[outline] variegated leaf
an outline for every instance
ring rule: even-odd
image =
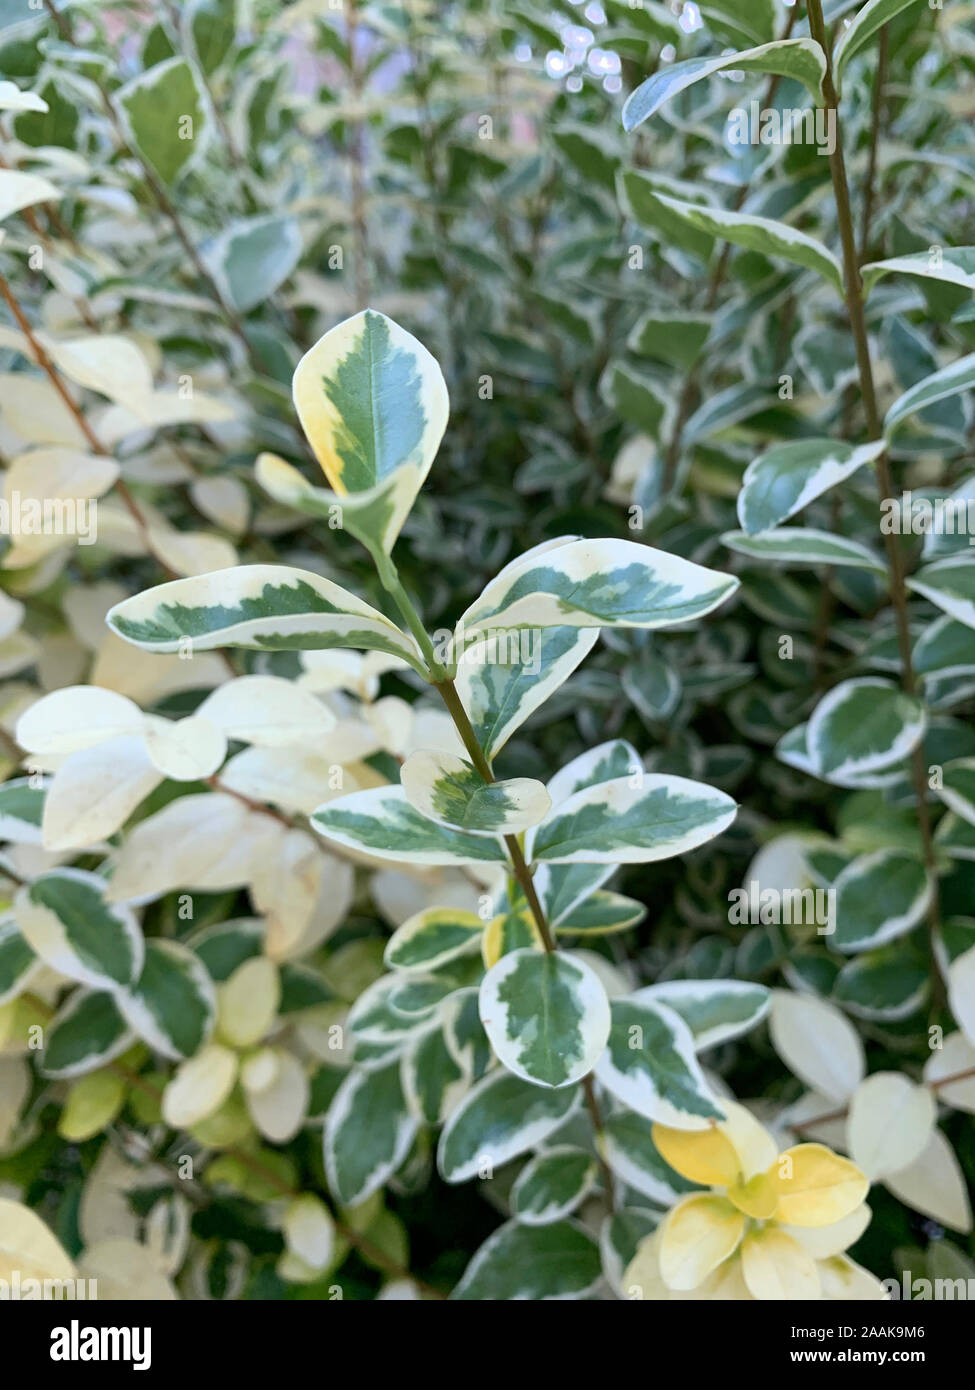
[[[771,529],[801,510],[816,498],[847,478],[863,465],[876,459],[884,450],[883,440],[859,446],[823,438],[798,440],[776,445],[751,462],[745,472],[737,506],[739,520],[746,533],[751,536]]]
[[[519,1077],[539,1085],[558,1087],[567,1086],[589,1073],[605,1047],[610,1025],[609,1003],[603,985],[589,966],[563,953],[545,953],[528,947],[503,956],[485,977],[480,989],[480,1016],[492,1045],[501,1063]]]
[[[157,652],[201,651],[230,645],[267,651],[348,648],[378,650],[403,658],[423,675],[424,668],[414,643],[380,612],[337,585],[310,572],[283,566],[253,565],[165,583],[115,605],[105,619],[114,632],[135,645]]]
[[[387,943],[383,959],[389,969],[414,972],[434,970],[456,959],[471,954],[479,945],[485,923],[473,913],[453,908],[429,908],[416,913],[400,925]]]
[[[631,998],[613,1000],[609,1044],[596,1066],[596,1079],[622,1103],[646,1118],[675,1129],[706,1129],[712,1120],[724,1118],[724,1112],[704,1077],[696,1057],[693,1034],[682,1018],[666,1004]]]
[[[689,779],[661,774],[643,774],[636,786],[629,776],[582,789],[555,808],[536,831],[531,852],[536,861],[555,863],[630,863],[649,862],[683,854],[722,833],[733,821],[738,807],[725,793]]]
[[[418,341],[388,317],[368,308],[325,334],[301,359],[293,377],[294,402],[302,427],[331,486],[339,494],[373,493],[369,513],[356,509],[357,524],[372,535],[373,542],[388,553],[433,462],[447,423],[449,405],[446,386],[438,363]]]
[[[488,835],[474,835],[440,825],[423,815],[410,804],[401,786],[387,786],[356,793],[330,801],[317,809],[311,817],[312,826],[327,840],[381,858],[397,862],[433,865],[460,863],[507,863],[507,858],[502,843]]]
[[[457,628],[462,633],[530,627],[633,627],[654,629],[678,624],[702,617],[727,600],[738,587],[737,579],[629,540],[573,540],[540,552],[536,549],[504,569],[466,612]]]
[[[631,997],[638,1002],[662,1003],[679,1015],[690,1029],[696,1051],[700,1052],[725,1042],[757,1026],[766,1016],[770,1008],[771,996],[768,987],[747,981],[718,979],[714,980],[671,980],[648,986],[635,992]]]
[[[450,1183],[461,1183],[477,1176],[488,1177],[505,1163],[540,1144],[581,1106],[581,1090],[575,1087],[551,1088],[529,1084],[504,1069],[496,1069],[476,1084],[449,1118],[441,1134],[438,1149],[438,1168],[444,1180]]]
[[[492,836],[517,834],[542,820],[550,808],[551,799],[543,784],[533,779],[520,778],[488,783],[468,760],[447,753],[421,750],[411,755],[401,766],[401,785],[411,806],[439,825],[471,834]]]
[[[324,1133],[325,1166],[331,1191],[342,1204],[352,1206],[364,1201],[380,1188],[405,1160],[417,1131],[417,1120],[408,1109],[401,1083],[400,1064],[397,1059],[392,1064],[374,1069],[354,1068],[339,1088],[329,1110]]]
[[[918,700],[908,696],[891,682],[879,678],[865,677],[842,682],[821,699],[809,719],[806,742],[813,768],[823,778],[857,776],[888,767],[906,757],[923,736],[926,725],[924,709]]]
[[[32,950],[47,964],[68,977],[95,988],[115,988],[131,986],[137,980],[144,965],[144,940],[138,923],[129,908],[104,902],[107,881],[94,874],[71,867],[50,870],[19,890],[15,903],[16,922]]]

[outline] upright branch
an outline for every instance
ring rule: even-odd
[[[855,348],[861,397],[870,440],[882,438],[883,426],[878,407],[843,144],[838,97],[833,75],[832,52],[820,0],[808,0],[807,9],[811,35],[824,51],[827,65],[823,84],[824,106],[833,121],[836,135],[828,154],[842,248],[844,296]],[[945,989],[938,957],[940,914],[936,856],[928,801],[923,742],[919,742],[910,755],[910,768],[925,866],[930,880],[930,900],[927,914],[932,983],[932,1003],[936,1010],[944,1005]],[[890,530],[883,532],[889,586],[895,618],[903,688],[907,695],[916,698],[918,687],[913,660],[913,647],[902,556],[897,536]],[[894,494],[889,459],[886,448],[876,460],[876,480],[880,506]]]

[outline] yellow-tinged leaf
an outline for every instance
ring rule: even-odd
[[[741,1253],[742,1267],[746,1284],[755,1299],[772,1301],[815,1300],[821,1299],[821,1289],[815,1261],[795,1240],[773,1225],[763,1229],[749,1232],[742,1243]]]
[[[737,1208],[752,1218],[766,1220],[772,1217],[775,1212],[779,1199],[779,1192],[774,1176],[768,1173],[759,1173],[747,1183],[737,1184],[727,1187],[727,1197]]]
[[[660,1273],[666,1285],[673,1290],[689,1290],[697,1288],[718,1266],[734,1252],[742,1238],[746,1223],[745,1216],[724,1198],[708,1193],[690,1195],[675,1206],[661,1226],[660,1259]]]
[[[818,1263],[818,1271],[824,1299],[830,1301],[887,1301],[888,1294],[884,1286],[874,1275],[846,1256],[836,1256]]]
[[[74,1277],[75,1271],[73,1263],[43,1221],[32,1211],[22,1204],[6,1198],[0,1198],[0,1278],[9,1282],[15,1270],[19,1271],[21,1282],[29,1278],[42,1279],[65,1279]]]
[[[722,1104],[727,1116],[718,1126],[731,1142],[738,1157],[742,1180],[747,1183],[757,1176],[766,1172],[778,1153],[778,1145],[773,1137],[746,1107],[736,1102],[722,1100]]]
[[[780,1155],[775,1166],[779,1189],[779,1202],[776,1214],[779,1223],[806,1227],[827,1226],[839,1221],[860,1206],[869,1191],[869,1181],[853,1163],[820,1144],[809,1143],[796,1146]]]
[[[214,1042],[180,1065],[165,1090],[163,1098],[163,1115],[167,1123],[174,1128],[185,1128],[197,1124],[218,1110],[230,1094],[237,1076],[238,1060],[234,1052]]]
[[[281,992],[280,975],[277,965],[265,956],[257,956],[243,962],[217,990],[218,1002],[217,1032],[221,1040],[235,1047],[251,1047],[262,1040],[271,1027],[280,1003]]]
[[[682,1299],[690,1301],[755,1301],[745,1282],[740,1254],[736,1252],[731,1258],[725,1261],[696,1289],[683,1294]]]
[[[667,1301],[672,1293],[662,1279],[659,1260],[660,1230],[657,1229],[641,1241],[634,1256],[623,1275],[622,1290],[625,1298],[638,1301]]]
[[[720,1125],[697,1131],[685,1131],[654,1124],[652,1134],[654,1144],[661,1155],[670,1166],[688,1180],[710,1186],[729,1186],[737,1182],[740,1176],[740,1163],[734,1147]]]
[[[870,1208],[865,1204],[861,1204],[841,1220],[830,1225],[818,1227],[808,1227],[792,1226],[780,1223],[780,1228],[790,1235],[817,1260],[825,1260],[841,1254],[858,1240],[869,1224],[871,1217]]]
[[[71,1142],[81,1143],[99,1133],[114,1120],[125,1100],[126,1086],[124,1079],[107,1068],[82,1077],[71,1086],[57,1126],[59,1136]]]

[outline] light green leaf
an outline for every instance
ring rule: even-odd
[[[808,564],[853,567],[886,574],[885,563],[864,544],[841,535],[810,528],[795,528],[768,529],[751,535],[745,531],[728,531],[721,536],[722,542],[736,552],[754,559],[773,561],[787,565]]]
[[[596,1079],[621,1102],[640,1115],[668,1127],[684,1129],[705,1129],[711,1120],[724,1118],[724,1113],[706,1081],[696,1058],[693,1035],[684,1020],[665,1004],[630,998],[613,1000],[609,1044],[596,1066]]]
[[[501,572],[464,615],[458,628],[465,633],[488,629],[561,626],[662,628],[702,617],[728,599],[738,586],[738,579],[634,542],[609,539],[570,541],[541,554],[530,552]]]
[[[630,94],[623,106],[622,117],[624,129],[631,131],[656,113],[671,98],[694,83],[723,70],[770,73],[792,78],[806,86],[818,104],[822,98],[822,82],[826,68],[825,56],[819,45],[810,38],[776,41],[739,52],[718,56],[694,58],[662,67]]]
[[[311,816],[312,827],[327,840],[395,862],[435,865],[459,863],[502,863],[508,860],[501,842],[487,835],[474,835],[439,825],[411,806],[402,787],[390,786],[371,789],[335,799],[318,808]]]
[[[846,778],[885,768],[904,759],[920,741],[926,726],[924,709],[920,702],[904,693],[890,681],[871,677],[849,680],[837,685],[821,699],[809,719],[806,741],[812,764],[817,773],[828,780],[833,777]]]
[[[484,978],[480,988],[480,1016],[498,1059],[514,1074],[538,1085],[564,1087],[589,1074],[606,1044],[610,1023],[609,1003],[602,983],[589,966],[565,953],[548,953],[524,947],[501,957]]]
[[[201,159],[210,131],[209,111],[195,68],[183,57],[173,57],[152,67],[128,83],[114,97],[133,143],[166,185],[171,185]]]
[[[731,41],[737,41],[742,38],[763,41],[770,40],[775,32],[776,20],[776,10],[773,0],[706,0],[699,8],[706,23],[716,34]]]
[[[850,476],[863,465],[878,458],[885,448],[882,440],[859,446],[826,439],[804,439],[774,446],[749,464],[745,472],[737,507],[739,520],[746,533],[752,535],[771,529]]]
[[[412,807],[439,825],[471,834],[492,836],[518,834],[541,821],[550,809],[551,799],[543,784],[534,779],[518,778],[487,783],[469,760],[448,753],[420,750],[406,759],[401,768],[401,785]]]
[[[423,675],[424,668],[414,642],[378,611],[339,586],[308,571],[281,566],[253,564],[162,584],[115,605],[105,618],[110,628],[126,640],[153,652],[189,652],[232,646],[268,651],[343,648],[373,649],[401,657]]]
[[[975,561],[967,556],[954,556],[925,566],[906,581],[907,587],[930,601],[952,618],[970,628],[975,628]]]
[[[483,921],[473,913],[451,908],[429,908],[414,914],[399,926],[387,943],[383,959],[389,969],[404,971],[427,971],[434,970],[453,960],[472,953],[479,945],[484,926]]]
[[[386,488],[384,508],[388,515],[376,527],[376,540],[389,550],[432,464],[446,426],[449,409],[447,390],[440,367],[424,346],[392,320],[370,309],[351,317],[326,334],[301,358],[293,378],[294,402],[302,427],[331,487],[339,494],[354,494]]]
[[[72,993],[46,1028],[43,1071],[46,1076],[58,1079],[66,1079],[92,1071],[119,1056],[132,1045],[133,1037],[110,992],[79,990]]]
[[[659,201],[680,219],[697,229],[765,256],[780,258],[819,273],[842,295],[843,291],[842,268],[840,262],[824,244],[782,222],[700,204],[692,204],[659,193]]]
[[[835,878],[835,931],[828,939],[829,946],[839,951],[850,952],[873,949],[909,932],[922,920],[930,902],[933,888],[923,865],[915,856],[892,850],[882,850],[857,857]]]
[[[461,1183],[479,1175],[488,1176],[512,1159],[540,1144],[581,1105],[581,1090],[576,1087],[553,1088],[530,1085],[502,1068],[490,1073],[474,1086],[450,1116],[441,1134],[438,1149],[438,1168],[444,1180],[450,1183]]]
[[[213,1029],[216,1013],[216,997],[213,983],[204,965],[188,947],[171,940],[151,939],[146,942],[144,966],[137,983],[129,990],[120,990],[116,996],[120,1010],[132,1030],[157,1051],[174,1060],[191,1057],[207,1042]]]
[[[20,889],[15,900],[15,917],[26,942],[47,965],[72,979],[96,988],[132,986],[143,968],[144,940],[138,923],[129,907],[104,903],[107,881],[92,873],[68,867],[47,871]]]
[[[496,1230],[474,1255],[450,1298],[460,1301],[491,1301],[581,1299],[594,1290],[603,1275],[596,1241],[581,1225],[565,1220],[542,1226],[529,1226],[512,1221]]]
[[[355,1067],[339,1087],[329,1109],[324,1130],[324,1161],[330,1190],[343,1205],[353,1206],[364,1201],[383,1186],[405,1161],[416,1134],[418,1123],[408,1110],[401,1083],[399,1060],[389,1065],[373,1069]]]
[[[598,640],[598,628],[548,627],[533,633],[514,632],[481,638],[466,646],[459,657],[455,685],[479,742],[489,760],[493,759],[520,725],[558,689],[586,657]],[[526,650],[525,636],[530,639]]]
[[[652,985],[635,992],[631,997],[638,1002],[662,1003],[678,1014],[691,1030],[696,1051],[703,1051],[739,1036],[757,1026],[767,1014],[771,999],[769,988],[759,984],[743,981],[717,979],[713,980],[671,980]]]
[[[224,297],[238,313],[245,314],[270,297],[292,274],[302,254],[302,239],[296,219],[274,215],[268,215],[232,223],[202,248],[202,259],[222,290]]]
[[[975,387],[975,352],[935,372],[916,383],[895,400],[885,416],[884,425],[885,435],[890,436],[901,422],[910,416],[941,400],[969,390]]]
[[[733,821],[738,807],[728,795],[690,779],[660,774],[645,774],[635,786],[632,778],[622,778],[582,790],[557,807],[536,830],[531,852],[534,860],[558,863],[630,863],[649,862],[685,853],[722,833]]]
[[[886,275],[896,273],[936,280],[975,290],[975,246],[939,248],[935,251],[922,251],[867,264],[861,268],[864,291],[868,292],[879,279]]]
[[[854,56],[865,48],[884,25],[893,18],[918,0],[870,0],[856,14],[850,23],[841,33],[833,55],[834,79],[839,90],[845,69]]]
[[[592,1155],[570,1145],[558,1145],[544,1151],[531,1160],[520,1173],[512,1189],[511,1197],[512,1209],[517,1221],[528,1226],[548,1225],[571,1214],[592,1190],[598,1175],[598,1164]]]

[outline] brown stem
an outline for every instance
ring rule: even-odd
[[[360,309],[368,307],[370,295],[368,228],[366,211],[365,168],[365,125],[357,109],[350,127],[350,161],[352,204],[352,219],[356,242],[354,257],[354,269],[357,304]],[[347,40],[349,55],[350,84],[354,107],[359,108],[363,92],[363,77],[358,52],[359,15],[358,0],[345,0]]]
[[[831,49],[824,20],[821,0],[806,0],[811,37],[821,45],[828,61],[823,86],[825,104],[835,123],[835,138],[829,160],[843,256],[844,296],[854,340],[862,400],[870,439],[882,438],[882,427],[875,387],[838,108],[838,99],[833,77]],[[936,859],[927,792],[923,745],[920,741],[911,753],[910,764],[925,866],[930,880],[931,898],[927,914],[933,1009],[938,1012],[945,1004],[945,987],[936,951],[940,934],[940,910]],[[902,557],[897,537],[892,531],[884,531],[884,542],[902,669],[902,685],[908,696],[916,697],[917,683],[913,665],[912,643]],[[894,492],[886,449],[876,461],[876,483],[881,507]]]

